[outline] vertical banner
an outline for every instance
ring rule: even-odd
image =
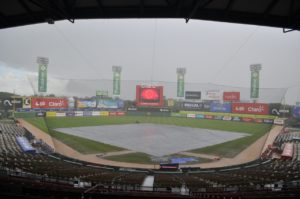
[[[121,72],[122,68],[119,66],[114,66],[112,67],[113,75],[113,95],[115,95],[119,96],[120,94],[121,84],[120,86],[121,82]]]
[[[38,79],[38,92],[47,92],[47,65],[45,64],[41,64],[40,62],[39,66]]]
[[[184,97],[184,74],[180,73],[177,73],[177,97]]]
[[[251,85],[250,94],[250,98],[255,99],[255,98],[259,98],[259,73],[261,69],[262,69],[261,64],[252,64],[254,65],[250,65],[251,77]]]
[[[252,71],[251,74],[251,96],[249,97],[254,98],[258,98],[259,96],[259,71]]]

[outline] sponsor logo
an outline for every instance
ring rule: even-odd
[[[240,121],[241,120],[240,117],[233,117],[233,119],[231,120],[236,121]]]
[[[263,119],[255,119],[254,122],[259,123],[263,123]]]
[[[234,113],[251,114],[258,114],[265,115],[269,114],[269,109],[268,104],[256,103],[233,103],[232,106],[232,112]]]
[[[232,117],[230,116],[224,116],[223,119],[225,121],[231,121],[232,119]]]
[[[273,120],[271,119],[264,119],[263,122],[269,124],[273,124]]]
[[[190,118],[195,118],[197,116],[194,114],[187,114],[187,117]]]
[[[214,119],[217,120],[222,120],[224,118],[221,116],[214,116]]]
[[[211,115],[205,115],[205,117],[204,115],[205,119],[213,119],[213,116]]]
[[[254,120],[251,118],[242,118],[242,121],[247,122],[252,122]]]
[[[203,119],[205,118],[205,116],[201,114],[196,114],[196,118]]]

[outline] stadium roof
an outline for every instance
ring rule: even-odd
[[[47,22],[51,24],[59,20],[68,20],[73,23],[76,19],[130,18],[183,18],[187,21],[191,19],[196,19],[237,23],[259,25],[277,27],[295,30],[300,30],[300,0],[0,0],[0,29],[31,24]]]

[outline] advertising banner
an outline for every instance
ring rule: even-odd
[[[167,101],[167,105],[168,107],[172,107],[176,104],[175,103],[174,99],[168,99]]]
[[[108,96],[108,91],[101,90],[97,90],[96,92],[96,96]]]
[[[38,75],[38,92],[47,92],[47,65],[43,64],[39,64]]]
[[[113,95],[120,95],[120,91],[121,85],[120,86],[121,82],[121,72],[119,71],[114,71],[113,74]]]
[[[124,116],[125,114],[125,112],[117,112],[117,116]]]
[[[103,99],[99,99],[97,104],[97,108],[107,108],[114,109],[123,108],[124,106],[124,101],[120,100],[115,100]]]
[[[196,114],[196,118],[200,119],[204,119],[206,117],[202,114]]]
[[[210,106],[210,112],[218,112],[231,113],[231,103],[226,103],[222,104],[218,103],[212,103]]]
[[[53,109],[59,109],[68,108],[68,100],[64,98],[48,98],[36,97],[32,97],[31,100],[31,106],[32,108]]]
[[[221,92],[218,90],[207,90],[209,91],[202,92],[202,100],[209,100],[216,101],[221,100]]]
[[[196,114],[187,114],[187,118],[196,118]]]
[[[109,116],[109,112],[107,111],[100,111],[100,116]]]
[[[44,112],[36,112],[36,117],[45,117],[46,115],[46,113]]]
[[[210,109],[210,103],[206,103],[200,102],[199,103],[195,102],[183,102],[181,105],[181,109],[186,110],[204,111],[209,111]]]
[[[300,107],[294,107],[292,110],[292,114],[294,118],[298,118],[299,120],[300,116]]]
[[[201,98],[201,92],[199,91],[186,91],[185,94],[185,99],[198,100],[202,99]]]
[[[267,124],[273,124],[274,120],[270,119],[264,119],[263,122]]]
[[[232,117],[230,116],[223,116],[223,120],[226,121],[231,121],[232,119]]]
[[[109,112],[109,116],[116,116],[117,114],[117,112]]]
[[[184,97],[184,74],[178,73],[177,76],[177,97]]]
[[[56,112],[48,111],[46,113],[46,117],[56,117]]]
[[[255,70],[251,71],[251,82],[250,97],[253,98],[259,98],[259,72],[258,70]]]
[[[75,111],[74,114],[75,112],[75,116],[83,116],[83,111]]]
[[[65,117],[66,115],[66,113],[64,112],[56,112],[56,117]]]
[[[31,98],[29,97],[24,97],[23,100],[23,104],[22,108],[27,109],[27,108],[31,108]]]
[[[83,111],[83,116],[92,116],[92,112],[90,111]]]
[[[100,116],[100,112],[98,111],[92,111],[92,116]]]
[[[266,115],[270,114],[269,113],[269,108],[268,104],[260,103],[232,103],[232,113],[249,114]]]
[[[240,92],[223,92],[223,101],[237,102],[240,101]]]
[[[66,116],[69,117],[74,117],[75,116],[75,112],[66,112]]]
[[[77,99],[76,102],[76,107],[79,108],[96,108],[96,100],[86,99]]]

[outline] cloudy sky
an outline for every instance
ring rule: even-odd
[[[87,85],[106,82],[112,79],[112,65],[122,66],[122,80],[126,80],[121,90],[131,89],[126,82],[176,82],[176,68],[185,67],[187,71],[186,76],[186,82],[198,83],[194,85],[210,83],[238,87],[250,87],[250,75],[249,64],[261,63],[263,68],[260,75],[260,86],[264,88],[289,88],[286,99],[290,104],[300,100],[300,53],[300,37],[299,30],[284,34],[281,29],[266,27],[193,20],[186,24],[184,20],[149,19],[107,20],[79,20],[72,24],[65,21],[57,22],[53,25],[45,24],[40,24],[0,30],[0,91],[7,91],[30,96],[36,88],[37,68],[36,60],[38,56],[49,57],[48,80],[48,93],[53,93],[59,95],[94,95],[94,88],[90,90],[80,84],[82,82]],[[110,89],[104,86],[96,85],[95,88],[104,89]]]

